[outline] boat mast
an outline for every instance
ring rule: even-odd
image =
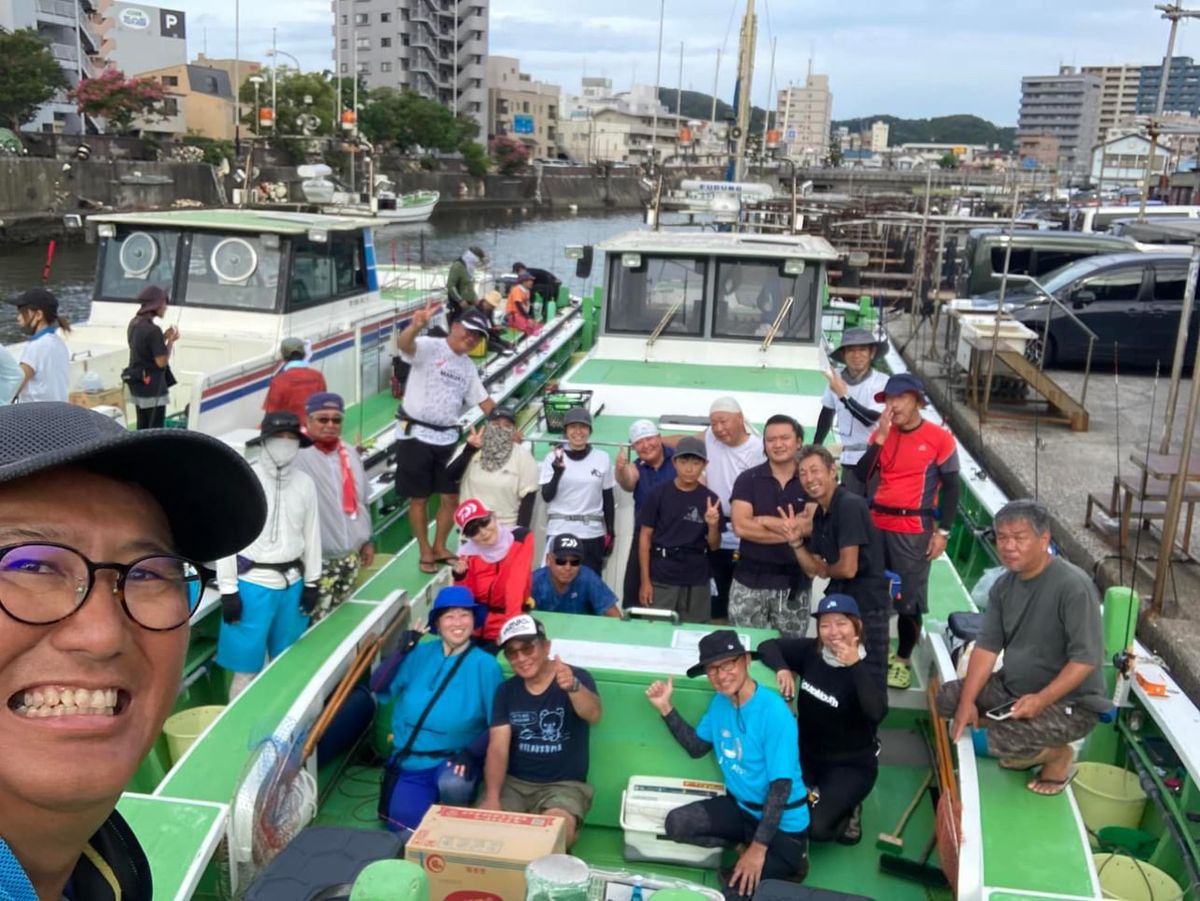
[[[757,26],[754,11],[754,0],[747,0],[746,12],[743,18],[740,34],[738,72],[735,93],[735,122],[736,136],[735,153],[731,168],[732,177],[731,181],[740,182],[743,178],[745,166],[745,152],[750,122],[751,104],[751,87]]]

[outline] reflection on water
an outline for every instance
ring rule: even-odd
[[[514,260],[553,271],[577,294],[601,282],[597,266],[588,282],[574,277],[574,262],[563,257],[563,248],[569,244],[593,244],[622,231],[640,226],[640,212],[523,215],[518,210],[454,211],[435,216],[429,223],[390,227],[378,230],[375,237],[377,260],[382,263],[439,265],[451,262],[468,246],[478,245],[488,253],[490,270],[498,274],[510,271]],[[63,313],[73,322],[87,320],[95,271],[95,246],[78,243],[58,245],[46,285],[59,297]],[[44,246],[0,247],[0,298],[6,299],[40,283],[47,250]],[[0,344],[23,340],[11,306],[0,307]]]

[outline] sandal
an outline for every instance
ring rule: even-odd
[[[437,562],[432,560],[422,560],[419,561],[418,567],[421,573],[431,575],[437,574],[439,570]]]
[[[1055,796],[1061,794],[1066,787],[1072,782],[1078,772],[1078,767],[1071,770],[1065,779],[1057,780],[1044,778],[1040,776],[1027,783],[1027,789],[1036,794],[1044,796]]]
[[[453,566],[459,562],[459,558],[456,556],[451,554],[451,555],[440,556],[433,559],[434,564]]]
[[[908,666],[900,662],[896,662],[889,665],[887,676],[887,684],[889,688],[904,689],[908,689],[911,685],[911,672]]]

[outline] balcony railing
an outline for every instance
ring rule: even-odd
[[[52,54],[57,61],[77,64],[79,58],[76,46],[68,44],[56,43],[51,43],[50,47]]]
[[[38,0],[37,5],[38,14],[55,16],[67,19],[74,20],[78,8],[78,4],[69,0]]]

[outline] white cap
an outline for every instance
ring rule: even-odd
[[[649,437],[656,436],[660,434],[658,427],[648,419],[640,419],[635,421],[630,425],[629,432],[629,439],[632,444],[644,438]]]
[[[710,415],[714,413],[723,413],[740,414],[743,412],[741,407],[737,400],[731,396],[724,396],[713,401],[710,407]]]
[[[532,639],[545,637],[545,630],[538,621],[528,614],[522,614],[511,618],[504,623],[497,639],[497,645],[502,646],[510,640],[519,638]]]

